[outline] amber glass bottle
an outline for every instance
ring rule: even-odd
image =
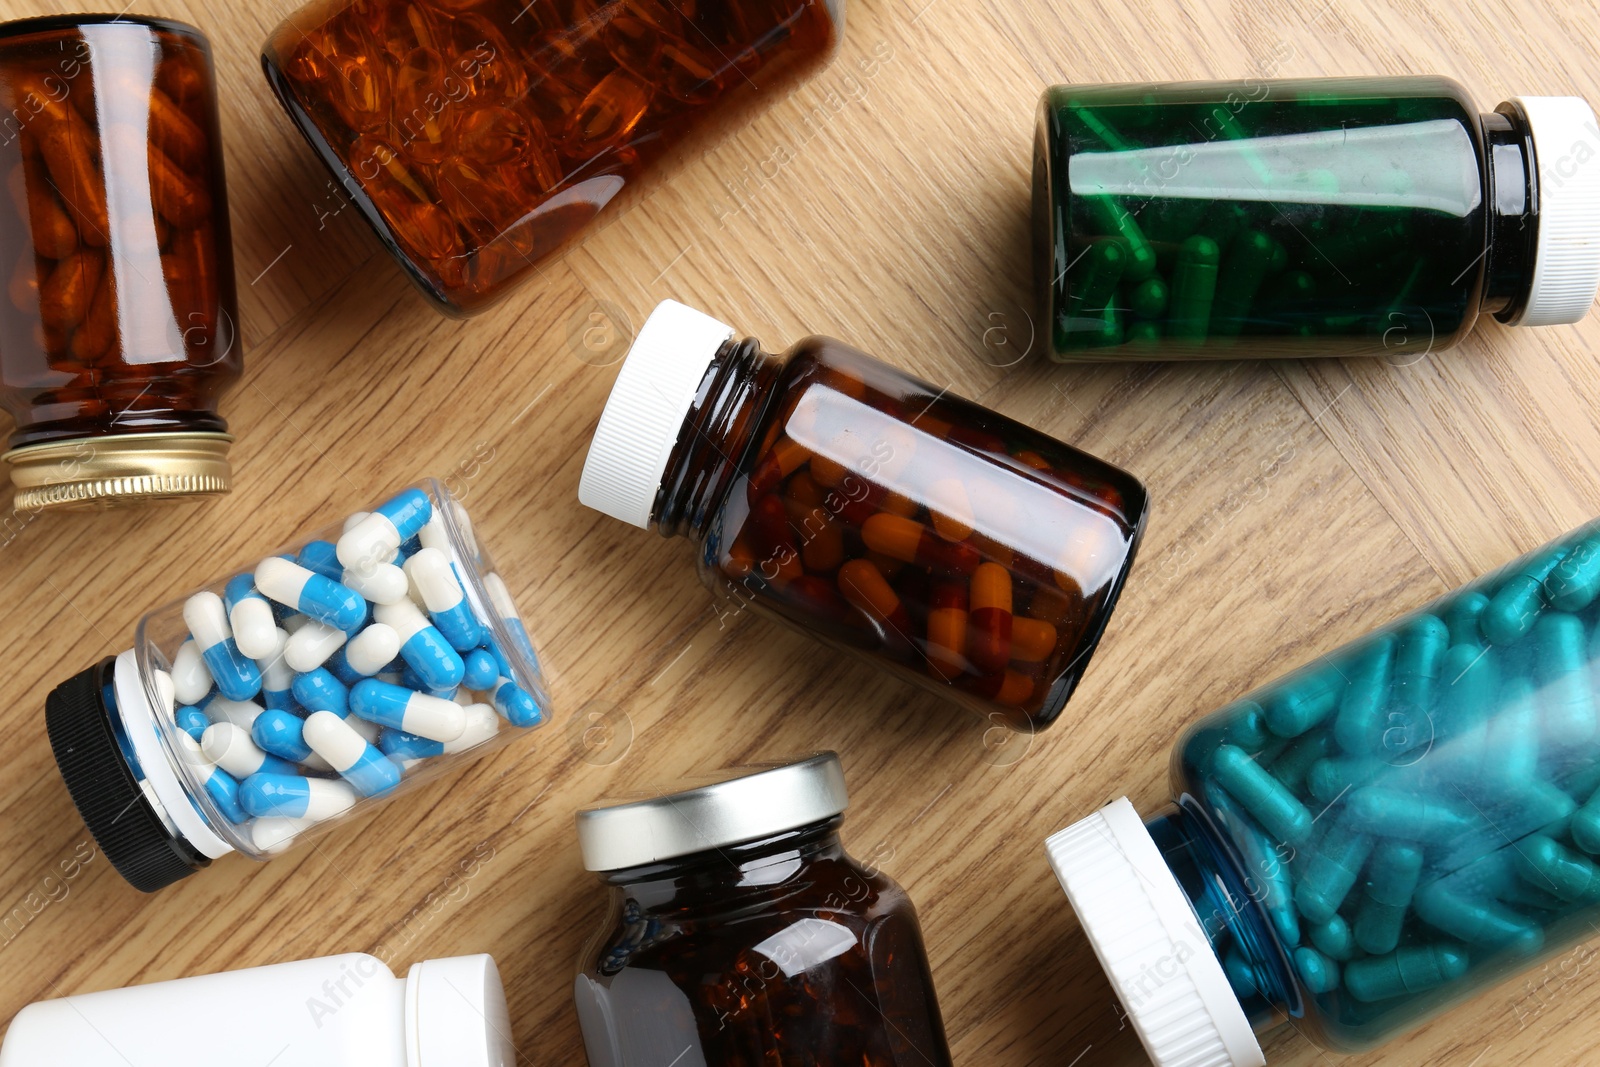
[[[702,578],[722,599],[723,616],[749,607],[867,658],[1013,729],[1029,731],[1055,721],[1081,676],[1122,588],[1147,513],[1146,492],[1136,478],[1100,460],[830,339],[811,337],[776,355],[698,311],[668,300],[657,307],[635,340],[596,430],[580,484],[582,502],[631,524],[696,540]]]
[[[702,1067],[765,1067],[769,1065],[850,1065],[854,1067],[949,1067],[951,1062],[917,917],[909,897],[892,879],[846,855],[838,835],[847,796],[837,755],[827,753],[671,795],[587,810],[577,816],[585,865],[611,886],[611,905],[602,929],[585,951],[574,990],[590,1067],[652,1067],[672,1059]]]
[[[831,55],[843,29],[843,0],[475,0],[322,0],[299,10],[272,35],[262,54],[267,77],[297,125],[419,288],[447,313],[468,314],[489,305],[561,248],[654,163],[714,115],[727,117],[755,96],[769,97]]]
[[[17,422],[8,459],[18,508],[97,505],[225,491],[229,485],[226,427],[216,405],[241,370],[227,206],[209,45],[194,27],[162,20],[106,15],[28,19],[0,26],[0,88],[8,112],[0,130],[0,170],[11,195],[0,198],[0,267],[8,276],[8,299],[0,303],[0,400]]]

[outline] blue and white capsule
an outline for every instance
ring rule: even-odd
[[[256,588],[271,600],[297,610],[312,619],[351,633],[364,623],[367,613],[367,602],[357,593],[335,580],[311,570],[300,564],[277,557],[269,557],[258,564],[255,573]]]
[[[338,561],[345,567],[359,570],[375,563],[393,563],[402,545],[416,535],[433,514],[432,504],[426,494],[415,488],[404,491],[365,517],[340,536],[336,548]]]
[[[534,646],[506,585],[497,573],[491,572],[484,575],[484,584],[492,604],[520,648],[537,670],[539,662]]]
[[[411,667],[429,690],[449,690],[459,685],[465,673],[465,667],[460,655],[414,603],[407,599],[391,605],[380,605],[373,610],[376,621],[392,627],[400,639],[400,657]]]
[[[415,762],[441,755],[452,754],[470,749],[491,739],[498,733],[500,720],[492,706],[480,703],[467,706],[465,710],[466,725],[461,735],[451,742],[440,742],[399,730],[385,729],[378,742],[379,749],[403,767],[408,767]]]
[[[330,711],[342,717],[348,713],[348,689],[327,668],[319,668],[297,675],[292,686],[292,692],[297,702],[308,711]]]
[[[236,779],[241,780],[257,773],[294,773],[295,769],[292,763],[262,751],[252,739],[252,731],[230,722],[219,722],[209,726],[200,739],[201,749],[206,758]]]
[[[350,707],[354,715],[387,728],[399,730],[440,742],[450,742],[460,737],[465,730],[466,720],[464,709],[454,701],[435,697],[375,679],[368,679],[358,683],[350,692]]]
[[[240,805],[252,816],[265,818],[276,817],[299,819],[317,822],[332,818],[352,808],[360,800],[360,794],[348,781],[334,779],[314,778],[291,774],[260,773],[247,778],[239,786]]]
[[[437,548],[422,547],[405,562],[404,572],[417,592],[434,625],[456,651],[464,653],[477,647],[483,638],[483,626],[469,606],[465,593],[448,556]]]
[[[283,636],[277,624],[272,605],[256,588],[252,574],[240,574],[229,580],[224,589],[223,600],[228,612],[229,624],[237,646],[243,654],[258,661],[274,657],[281,651]]]
[[[178,706],[174,714],[175,723],[180,730],[198,742],[212,722],[201,708],[190,705]]]
[[[203,789],[221,813],[232,823],[241,824],[249,822],[249,816],[239,803],[237,780],[218,767],[204,755],[200,744],[185,734],[181,733],[175,736],[179,743],[180,757],[193,771],[202,784]]]
[[[328,762],[330,766],[364,796],[375,796],[389,791],[399,784],[402,774],[400,767],[364,738],[348,723],[331,712],[319,711],[308,717],[303,726],[303,737],[312,750]]]
[[[267,708],[291,709],[296,705],[292,692],[292,685],[296,675],[281,651],[269,658],[257,661],[262,677],[261,699]],[[276,631],[282,639],[281,644],[287,646],[288,633],[280,629]]]
[[[191,638],[183,642],[173,659],[171,673],[174,683],[177,703],[184,705],[199,705],[213,689],[214,682],[197,645]]]
[[[299,565],[335,581],[341,581],[343,568],[337,559],[336,548],[333,543],[323,540],[314,540],[306,544],[294,558]]]
[[[494,707],[512,725],[518,727],[530,727],[542,722],[543,715],[541,710],[530,694],[522,689],[513,681],[504,680],[494,692]]]
[[[409,596],[409,584],[405,571],[398,565],[391,563],[375,563],[355,568],[344,568],[338,577],[341,583],[355,591],[373,604],[391,604]]]
[[[462,684],[468,689],[483,692],[491,689],[500,676],[500,669],[494,656],[485,648],[477,648],[466,653],[463,658],[465,670]]]
[[[375,621],[357,634],[330,660],[329,669],[350,685],[363,678],[375,676],[400,655],[400,637],[390,625]]]
[[[251,728],[251,738],[263,752],[295,764],[302,763],[314,754],[303,738],[303,721],[297,716],[286,710],[269,709],[258,716]]]
[[[228,699],[247,700],[259,692],[262,680],[257,665],[240,651],[234,641],[222,599],[215,592],[203,591],[190,597],[183,608],[183,617],[218,690]]]
[[[337,627],[312,619],[291,633],[284,650],[284,659],[293,670],[300,673],[310,672],[322,666],[348,639],[349,633]]]
[[[252,701],[236,701],[220,696],[216,696],[204,705],[204,710],[211,722],[230,722],[247,731],[251,729],[255,720],[264,710],[260,704]]]

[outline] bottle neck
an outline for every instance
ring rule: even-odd
[[[1274,921],[1298,924],[1289,890],[1288,856],[1265,858],[1259,871],[1248,870],[1224,847],[1221,835],[1192,800],[1186,798],[1149,819],[1145,825],[1184,896],[1190,904],[1211,951],[1218,957],[1251,1027],[1259,1033],[1303,1012],[1302,994],[1292,978],[1282,941],[1273,932]]]
[[[1495,112],[1481,115],[1486,167],[1486,246],[1481,310],[1507,323],[1518,320],[1526,306],[1533,281],[1539,223],[1539,194],[1535,147],[1525,113],[1514,101],[1502,102]]]
[[[752,443],[782,364],[781,358],[764,352],[754,338],[726,341],[709,363],[665,467],[651,513],[651,527],[664,536],[686,536],[699,539],[738,473],[741,461]]]

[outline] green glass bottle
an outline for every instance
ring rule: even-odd
[[[1600,129],[1589,106],[1577,97],[1520,97],[1480,114],[1459,84],[1441,77],[1366,78],[1052,87],[1040,102],[1034,160],[1035,271],[1050,354],[1056,361],[1381,355],[1408,362],[1456,343],[1484,312],[1514,326],[1574,322],[1587,313],[1600,280]]]

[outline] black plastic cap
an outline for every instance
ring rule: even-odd
[[[142,892],[155,892],[209,865],[210,861],[168,830],[143,793],[124,756],[113,727],[114,708],[108,708],[102,693],[116,661],[109,657],[57,686],[46,699],[46,725],[54,756],[71,797],[102,852],[129,883]]]

